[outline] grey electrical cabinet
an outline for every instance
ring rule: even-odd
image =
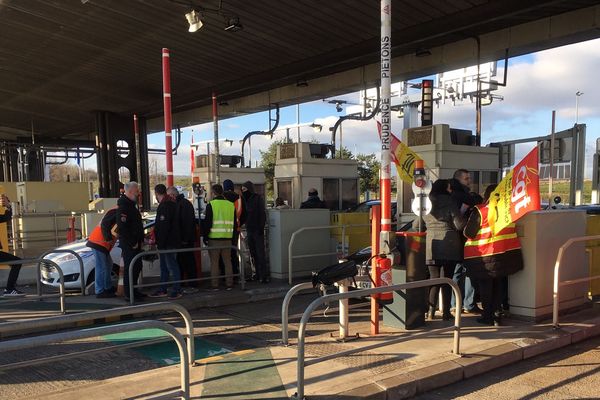
[[[289,260],[288,247],[293,233],[299,229],[305,227],[326,226],[330,225],[330,211],[326,209],[288,209],[284,210],[272,209],[268,212],[269,234],[269,250],[271,278],[288,280]],[[309,277],[313,271],[317,271],[336,262],[335,247],[331,235],[331,229],[307,230],[297,235],[293,248],[293,256],[333,253],[331,255],[315,256],[293,259],[292,271],[293,279]]]

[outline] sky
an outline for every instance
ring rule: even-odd
[[[503,101],[496,100],[490,105],[482,108],[482,144],[527,137],[550,134],[552,109],[557,111],[556,131],[571,128],[576,121],[576,92],[581,91],[578,110],[579,122],[587,124],[586,156],[586,178],[591,178],[591,162],[596,140],[600,135],[600,110],[596,106],[600,99],[600,92],[590,90],[600,68],[600,39],[598,39],[509,59],[507,85],[493,93],[504,97]],[[308,141],[315,139],[323,143],[331,141],[329,129],[339,116],[356,111],[357,106],[346,104],[342,112],[337,113],[334,105],[321,100],[300,105],[300,123],[316,123],[324,125],[322,132],[317,133],[310,127],[301,128],[301,140]],[[240,141],[247,132],[255,130],[268,130],[269,118],[265,112],[219,121],[219,138],[233,140],[233,147],[221,145],[221,154],[240,154]],[[343,145],[354,153],[379,153],[379,144],[375,124],[372,120],[364,122],[346,120],[343,124]],[[434,109],[434,123],[444,123],[456,128],[475,130],[475,104],[467,101],[455,105],[443,104]],[[174,171],[176,175],[187,175],[190,170],[190,141],[192,134],[195,142],[213,139],[213,124],[209,123],[182,129],[182,144],[174,160]],[[254,136],[252,140],[252,165],[260,161],[260,150],[266,149],[272,140],[267,137]],[[296,106],[282,108],[280,125],[296,125]],[[164,148],[164,134],[158,133],[148,136],[149,147]],[[392,132],[400,137],[403,122],[401,118],[392,117]],[[337,96],[351,103],[358,103],[359,93],[350,93],[345,96]],[[517,156],[534,147],[533,144],[520,146],[517,152]],[[277,132],[273,139],[285,138],[285,129]],[[502,80],[503,62],[499,62],[498,80]],[[291,131],[292,140],[296,141],[297,131],[294,127]],[[158,156],[159,168],[164,162],[164,157]]]

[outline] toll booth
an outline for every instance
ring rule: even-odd
[[[306,200],[309,189],[314,188],[318,190],[320,198],[324,201],[329,209],[334,211],[345,210],[358,204],[359,195],[358,176],[358,164],[355,160],[326,158],[332,150],[331,145],[300,142],[280,144],[277,149],[277,156],[275,168],[274,187],[275,197],[281,197],[291,207],[296,209],[300,208],[301,203]]]
[[[220,166],[219,170],[221,183],[228,179],[234,182],[236,192],[240,193],[241,185],[247,181],[251,181],[254,185],[256,193],[265,196],[265,174],[263,168],[246,168],[242,167],[242,157],[235,155],[220,155]],[[216,183],[216,173],[215,154],[208,155],[203,154],[195,156],[195,167],[192,176],[194,182],[199,182],[205,187],[208,198],[210,201],[210,187]]]
[[[470,170],[472,183],[471,188],[473,192],[482,193],[489,184],[498,183],[500,179],[499,172],[499,152],[497,148],[476,146],[475,136],[470,130],[455,129],[446,124],[434,125],[405,129],[402,134],[402,141],[405,143],[423,159],[428,170],[430,179],[435,180],[439,178],[444,179],[452,178],[454,172],[461,168]],[[411,201],[413,197],[411,185],[405,183],[399,188],[398,197],[399,209],[401,213],[411,213]]]

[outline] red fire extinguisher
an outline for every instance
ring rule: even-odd
[[[75,221],[75,217],[73,216],[68,219],[68,224],[69,226],[67,230],[67,234],[66,237],[67,243],[70,243],[76,240]]]
[[[388,286],[392,285],[392,260],[383,254],[376,257],[375,285],[378,287],[384,286]],[[380,304],[391,304],[393,301],[393,292],[389,292],[385,293],[381,293],[373,295],[377,298]]]

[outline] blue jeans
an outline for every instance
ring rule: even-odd
[[[168,254],[159,254],[160,264],[160,268],[161,272],[160,276],[160,280],[163,285],[159,288],[163,291],[167,292],[167,284],[165,283],[169,281],[169,275],[172,275],[173,281],[179,281],[181,277],[180,269],[176,257],[176,253],[172,253]],[[172,289],[174,293],[180,291],[180,283],[174,283]]]
[[[95,293],[100,294],[112,287],[111,275],[112,265],[112,260],[109,254],[99,250],[91,248],[95,258]]]
[[[458,263],[455,268],[454,272],[453,279],[458,285],[463,295],[463,309],[469,310],[473,309],[475,305],[474,300],[475,289],[472,283],[470,278],[466,274],[466,269],[462,263]],[[456,303],[454,294],[453,292],[451,304],[454,308]]]

